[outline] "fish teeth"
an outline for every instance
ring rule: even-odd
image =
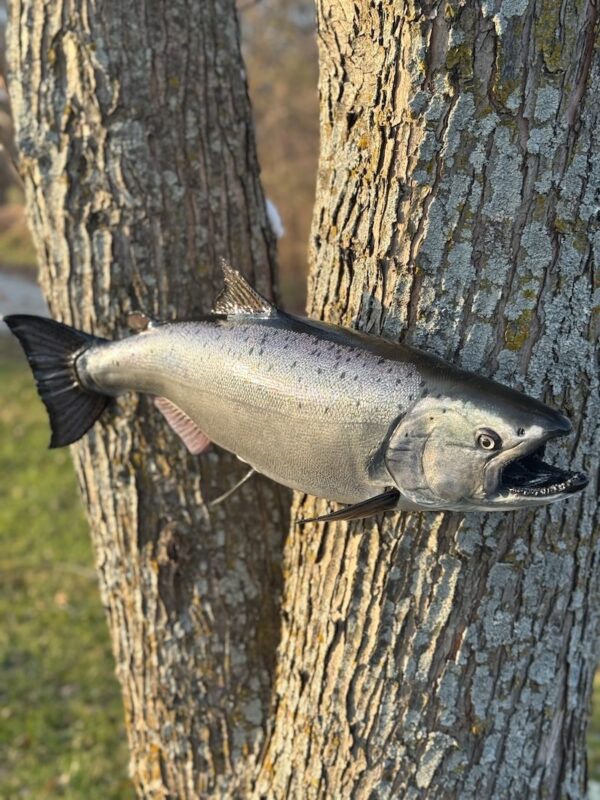
[[[541,488],[515,487],[511,487],[513,492],[527,496],[547,496],[560,493],[568,489],[573,483],[576,477],[575,475],[565,481],[545,487]]]

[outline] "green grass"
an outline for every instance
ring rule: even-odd
[[[0,207],[0,263],[5,268],[10,268],[25,271],[32,275],[36,275],[36,256],[32,240],[29,232],[22,203],[17,197],[14,202]]]
[[[590,780],[600,781],[600,670],[596,672],[594,683],[594,687],[592,699],[592,713],[588,730],[588,738],[587,742],[589,775]]]
[[[126,772],[127,755],[119,689],[115,678],[109,639],[93,566],[91,547],[68,450],[47,451],[49,428],[28,368],[12,343],[0,337],[0,798],[83,798],[108,800],[134,797]]]

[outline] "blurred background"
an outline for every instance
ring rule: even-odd
[[[109,800],[135,797],[127,778],[127,753],[119,690],[114,674],[110,645],[96,581],[90,542],[80,504],[68,450],[47,451],[48,425],[29,371],[4,326],[0,325],[0,798],[82,798]],[[285,309],[300,312],[304,309],[307,250],[318,154],[317,54],[313,0],[237,0],[265,194],[278,210],[285,233],[279,240],[280,290]],[[0,0],[0,313],[20,312],[44,313],[44,305],[37,284],[35,254],[27,227],[20,181],[13,165],[15,157],[6,75],[4,39],[7,2]],[[600,702],[596,702],[589,738],[590,776],[600,781]]]

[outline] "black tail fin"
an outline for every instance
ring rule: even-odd
[[[89,346],[103,340],[51,319],[28,315],[10,315],[2,319],[18,339],[27,357],[37,384],[38,392],[48,411],[52,433],[50,449],[65,446],[80,439],[100,416],[104,410],[110,398],[87,389],[80,384],[74,365],[76,357]]]

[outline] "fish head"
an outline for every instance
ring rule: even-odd
[[[433,395],[422,398],[398,424],[389,440],[385,458],[387,468],[401,494],[411,507],[436,510],[508,510],[541,505],[563,499],[583,489],[589,483],[586,474],[557,467],[543,460],[546,442],[570,433],[573,427],[565,415],[523,394],[490,380],[463,373],[459,380],[443,387]]]

